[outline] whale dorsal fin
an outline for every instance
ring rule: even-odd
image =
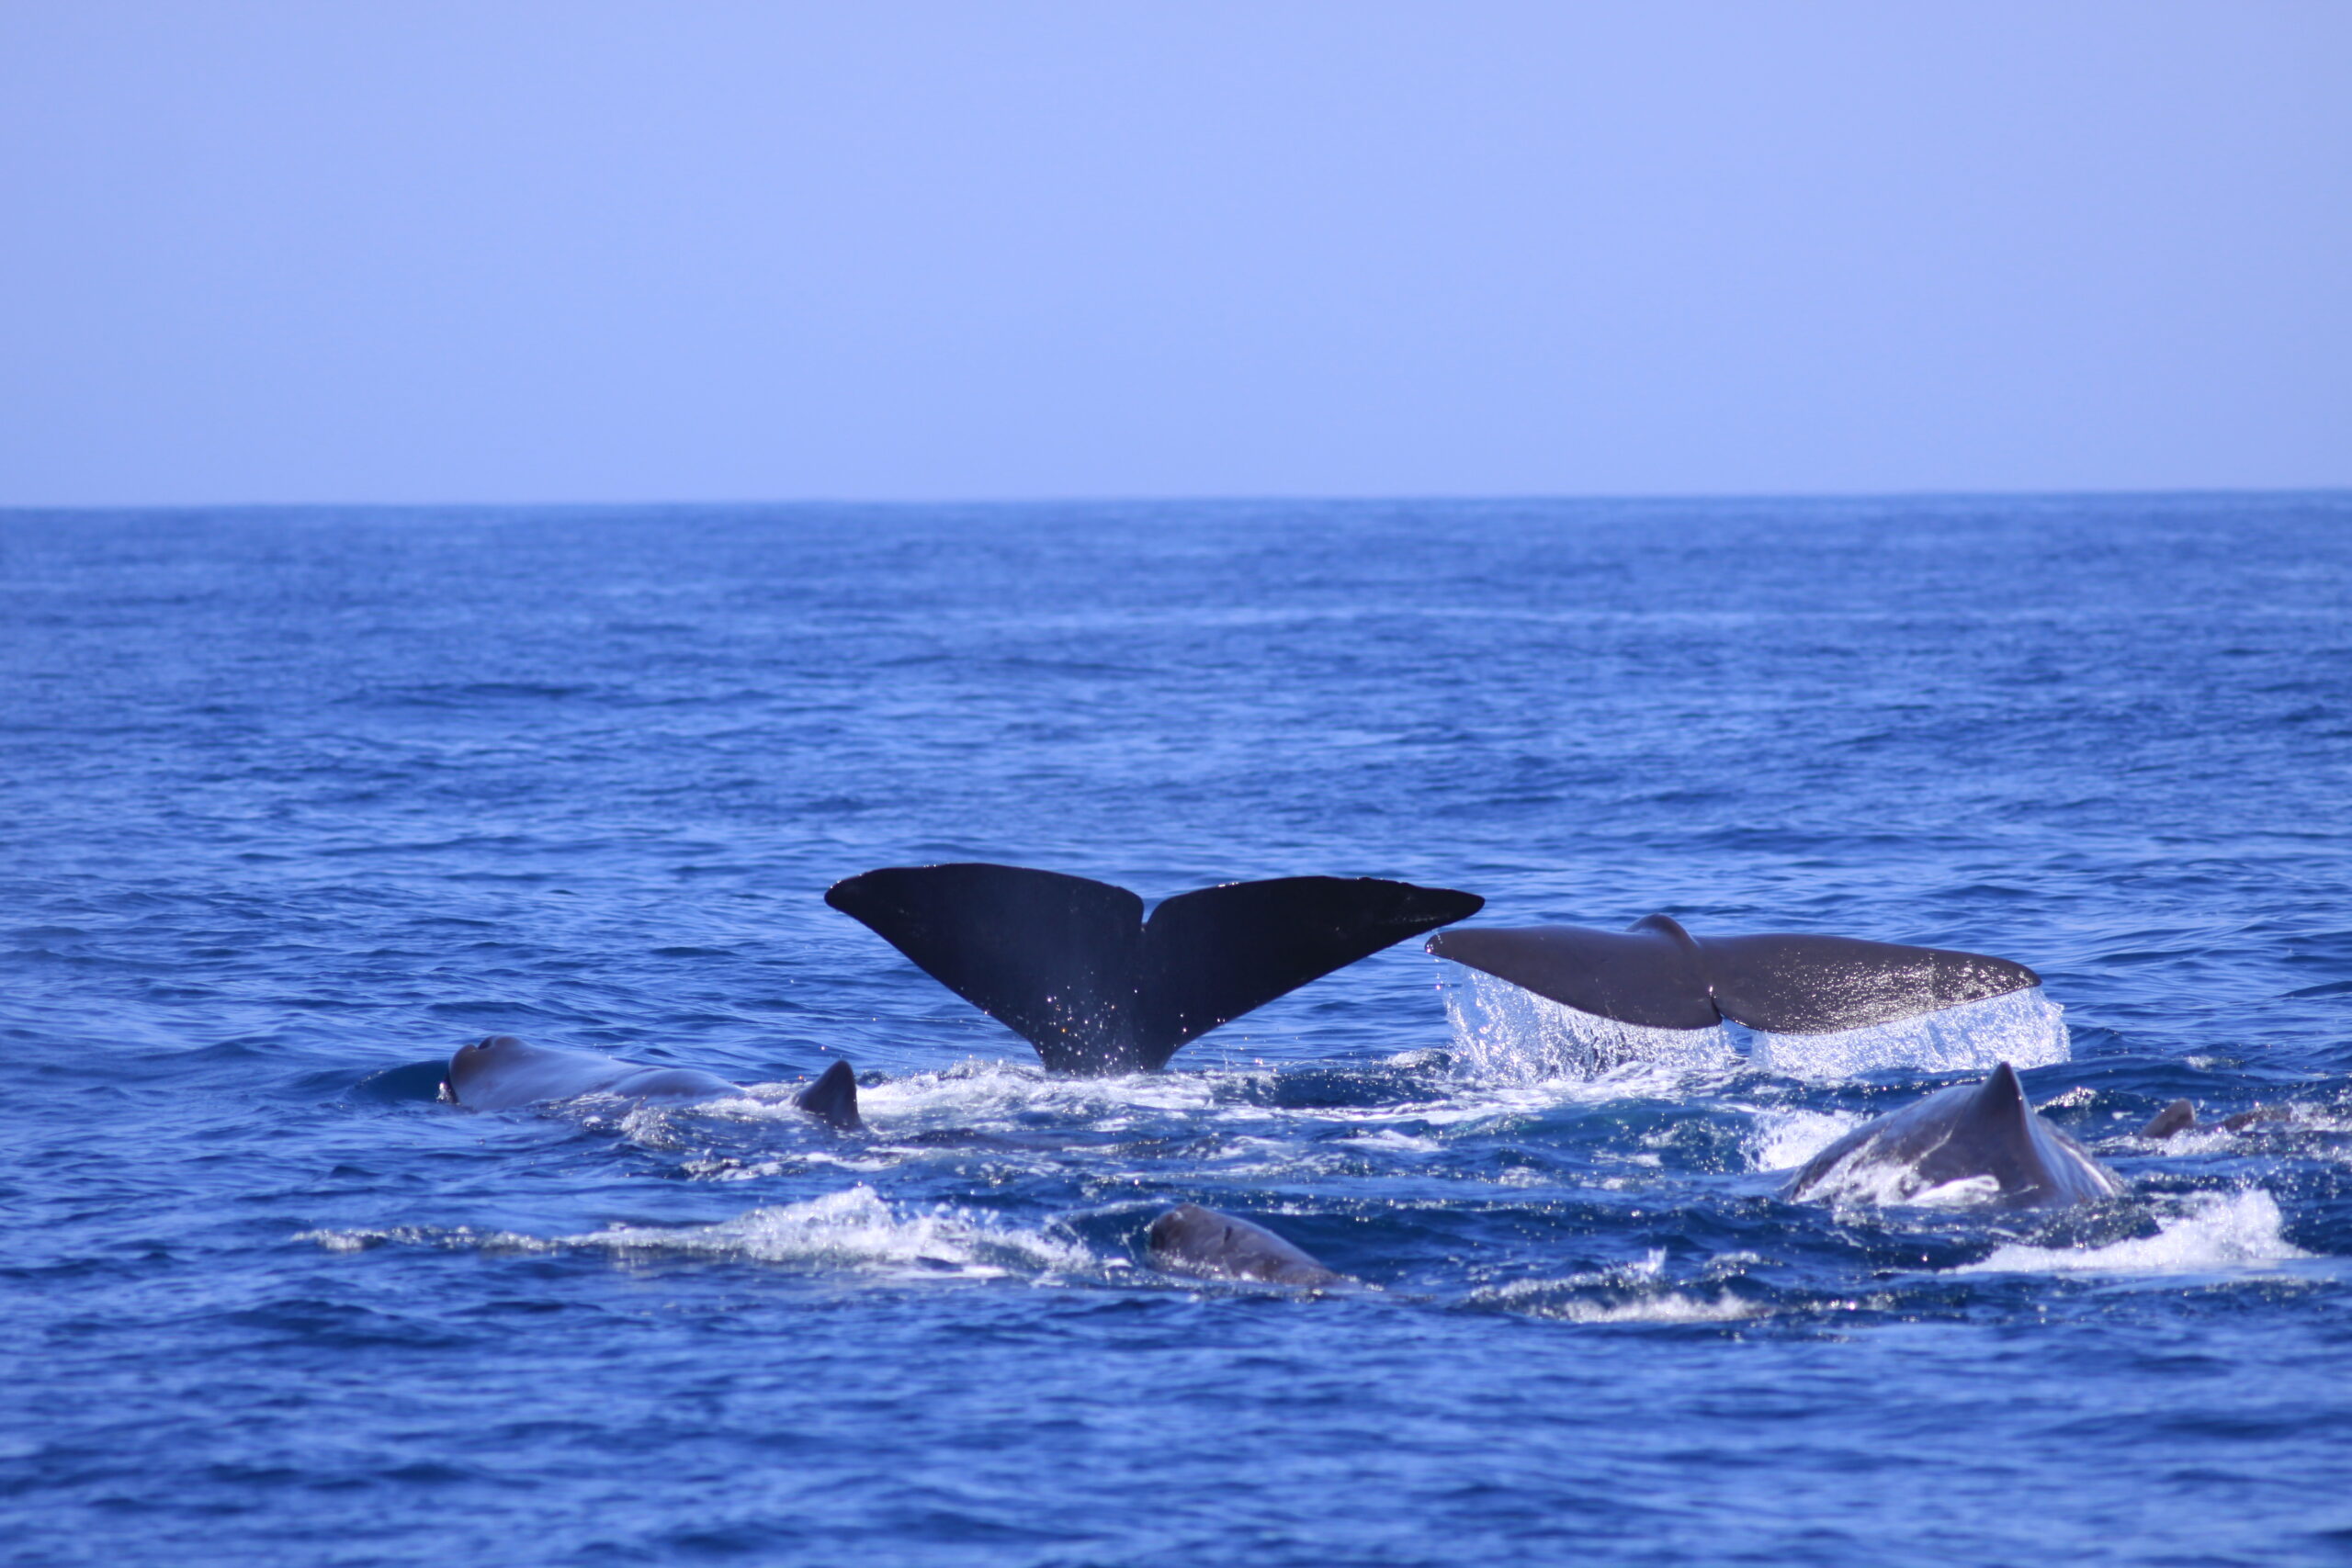
[[[867,925],[936,979],[1029,1041],[1054,1072],[1096,1074],[1157,1069],[1184,1043],[1295,987],[1406,938],[1473,913],[1483,901],[1471,895],[1370,878],[1303,877],[1224,885],[1167,899],[1145,924],[1142,899],[1124,888],[1059,874],[983,863],[881,869],[847,879],[827,892],[827,903]]]
[[[1917,1165],[1923,1178],[1932,1182],[1960,1180],[1974,1176],[1993,1177],[2006,1198],[2032,1194],[2047,1184],[2047,1156],[2037,1139],[2038,1123],[2013,1066],[2000,1060],[1981,1084],[1954,1089],[1942,1144],[1926,1154]]]
[[[839,1131],[856,1131],[863,1128],[858,1104],[856,1078],[847,1060],[836,1060],[814,1083],[796,1096],[795,1105]]]
[[[1853,1169],[1908,1172],[1905,1189],[1913,1195],[1987,1177],[1998,1187],[1997,1202],[2006,1207],[2059,1207],[2122,1192],[2122,1182],[2066,1134],[2032,1111],[2014,1066],[2001,1061],[1982,1082],[1951,1086],[1851,1131],[1815,1155],[1784,1187],[1782,1195],[1794,1199],[1835,1193],[1846,1172]]]

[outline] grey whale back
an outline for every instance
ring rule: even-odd
[[[458,1048],[447,1061],[443,1091],[452,1103],[476,1111],[502,1111],[593,1095],[683,1103],[742,1095],[743,1086],[696,1069],[640,1063],[585,1052],[536,1045],[511,1035],[494,1035]],[[795,1099],[797,1106],[839,1130],[861,1128],[854,1075],[846,1061],[837,1061]]]
[[[2014,1068],[2004,1061],[1983,1082],[1950,1087],[1850,1132],[1815,1156],[1786,1183],[1781,1195],[1792,1200],[1862,1196],[1897,1202],[1954,1183],[1989,1178],[1996,1185],[1995,1205],[2012,1209],[2064,1207],[2120,1193],[2124,1184],[2073,1138],[2041,1117],[2030,1107]]]

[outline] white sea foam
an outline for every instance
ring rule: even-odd
[[[363,1228],[334,1229],[327,1228],[300,1232],[291,1238],[298,1242],[310,1242],[330,1252],[354,1253],[392,1243],[430,1244],[433,1235],[424,1230],[411,1227],[393,1227],[385,1229]]]
[[[291,1239],[310,1242],[332,1252],[353,1253],[389,1245],[481,1249],[486,1251],[551,1251],[560,1248],[561,1243],[505,1232],[482,1232],[468,1226],[447,1228],[406,1225],[379,1228],[324,1228],[298,1233]]]
[[[1955,1273],[2024,1272],[2179,1274],[2237,1271],[2309,1257],[2283,1237],[2281,1214],[2272,1196],[2258,1188],[2232,1192],[2189,1194],[2183,1211],[2160,1221],[2158,1235],[2083,1248],[2046,1248],[2014,1243],[2000,1247],[1985,1259],[1954,1269]]]
[[[1341,1142],[1357,1148],[1408,1154],[1426,1154],[1441,1152],[1443,1145],[1432,1138],[1407,1134],[1393,1128],[1374,1127],[1349,1134]]]
[[[1005,1061],[973,1059],[944,1071],[914,1073],[861,1089],[860,1108],[865,1118],[888,1131],[943,1128],[967,1130],[1032,1125],[1039,1116],[1083,1120],[1097,1131],[1117,1131],[1137,1112],[1195,1112],[1212,1108],[1215,1089],[1208,1075],[1201,1073],[1136,1074],[1101,1078],[1049,1077],[1037,1067]]]
[[[1642,1258],[1601,1270],[1570,1276],[1558,1283],[1577,1285],[1593,1284],[1648,1284],[1662,1279],[1667,1258],[1666,1248],[1648,1248]]]
[[[1856,1126],[1864,1119],[1857,1114],[1794,1109],[1770,1109],[1758,1111],[1747,1144],[1754,1168],[1762,1171],[1793,1170]]]
[[[901,1216],[870,1187],[862,1184],[810,1201],[752,1210],[732,1219],[709,1224],[616,1226],[579,1235],[548,1238],[508,1233],[400,1227],[388,1230],[312,1231],[298,1236],[333,1251],[356,1251],[389,1243],[514,1251],[595,1249],[631,1258],[678,1258],[750,1261],[816,1270],[972,1278],[1095,1271],[1102,1263],[1073,1239],[947,1207]]]
[[[820,1148],[800,1150],[788,1157],[763,1157],[704,1153],[684,1159],[678,1168],[684,1176],[696,1180],[734,1181],[768,1179],[803,1174],[817,1167],[865,1175],[879,1175],[894,1169],[900,1160],[873,1145],[856,1145],[845,1152]]]
[[[1541,1309],[1540,1315],[1587,1324],[1681,1324],[1738,1321],[1763,1315],[1768,1308],[1724,1290],[1711,1299],[1678,1292],[1610,1301],[1574,1297]]]
[[[1010,1272],[1061,1271],[1090,1269],[1094,1259],[1080,1246],[1046,1234],[944,1207],[902,1218],[871,1188],[862,1184],[808,1201],[759,1209],[715,1224],[681,1226],[621,1226],[565,1239],[570,1246],[599,1247],[631,1256],[693,1256],[828,1268],[942,1272],[985,1278]]]
[[[1973,1194],[1985,1192],[1966,1180],[1937,1187],[1924,1186],[1915,1168],[1907,1161],[1847,1157],[1825,1173],[1807,1191],[1806,1198],[1839,1208],[1929,1205],[1939,1207],[1964,1206]],[[1996,1180],[1986,1196],[1998,1198]]]
[[[1999,1179],[1990,1174],[1979,1174],[1917,1190],[1905,1201],[1914,1206],[1934,1208],[1965,1208],[1997,1201],[2003,1194]]]
[[[1903,1070],[1939,1074],[1987,1071],[2004,1060],[2020,1070],[2066,1061],[2072,1053],[2063,1008],[2049,999],[2039,986],[1916,1017],[1858,1029],[1816,1034],[1782,1034],[1753,1031],[1750,1059],[1757,1067],[1781,1075],[1816,1081],[1840,1079],[1872,1071]]]
[[[1275,1182],[1319,1179],[1342,1177],[1351,1169],[1351,1156],[1342,1145],[1322,1143],[1304,1144],[1286,1138],[1242,1135],[1223,1138],[1211,1145],[1202,1147],[1192,1156],[1199,1171],[1215,1174],[1219,1179]],[[1125,1173],[1138,1181],[1150,1179],[1143,1169]]]
[[[1719,1027],[1697,1030],[1660,1029],[1624,1023],[1582,1012],[1483,972],[1441,961],[1442,988],[1452,1029],[1455,1065],[1467,1074],[1489,1081],[1525,1083],[1566,1077],[1593,1077],[1632,1067],[1661,1069],[1679,1076],[1729,1070],[1740,1059],[1726,1031]]]
[[[1470,1298],[1474,1303],[1554,1320],[1596,1324],[1669,1324],[1736,1321],[1763,1315],[1770,1308],[1722,1289],[1711,1296],[1660,1287],[1666,1256],[1662,1249],[1653,1249],[1645,1258],[1611,1268],[1551,1279],[1521,1280],[1476,1292]]]

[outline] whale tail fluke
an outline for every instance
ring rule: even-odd
[[[837,1060],[812,1084],[796,1097],[795,1105],[839,1131],[859,1131],[864,1127],[859,1110],[856,1080],[853,1070],[846,1060]]]
[[[1484,901],[1473,895],[1379,879],[1312,876],[1223,885],[1166,899],[1146,921],[1142,899],[1125,888],[1056,873],[983,863],[881,869],[847,879],[828,890],[826,903],[866,925],[933,977],[1032,1043],[1051,1072],[1098,1075],[1159,1068],[1184,1043],[1295,988],[1396,942],[1474,914]]]
[[[2040,977],[2025,965],[1986,955],[1831,936],[1783,933],[1695,939],[1668,917],[1652,914],[1623,932],[1556,926],[1516,929],[1477,928],[1442,932],[1430,941],[1428,950],[1589,1014],[1653,1028],[1699,1029],[1728,1021],[1771,1033],[1826,1033],[1905,1019],[2033,987]]]

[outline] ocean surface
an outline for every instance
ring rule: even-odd
[[[33,1563],[1782,1564],[2305,1563],[2352,1562],[2352,495],[1709,502],[0,513],[0,1562]],[[1482,922],[1621,925],[1657,910],[1706,933],[1819,931],[1974,949],[2030,964],[2045,983],[2009,1011],[1869,1040],[1716,1034],[1687,1052],[1580,1037],[1406,943],[1189,1044],[1164,1076],[1072,1082],[820,898],[864,869],[960,859],[1035,864],[1167,896],[1225,880],[1314,873],[1397,877],[1483,894]],[[2061,1214],[1782,1201],[1787,1171],[1849,1127],[2008,1057],[2038,1103],[2130,1181],[2128,1197]],[[368,1079],[494,1032],[706,1069],[756,1088],[707,1105],[468,1113]],[[1151,1217],[1186,1200],[1256,1217],[1357,1281],[1315,1293],[1166,1276],[1141,1247]],[[866,1134],[833,1134],[787,1105],[794,1085],[845,1056],[863,1077]],[[2177,1096],[2209,1116],[2271,1105],[2283,1120],[2154,1143],[2135,1131]]]

